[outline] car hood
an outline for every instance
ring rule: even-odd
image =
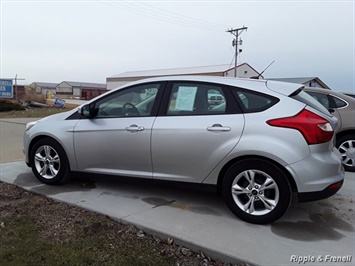
[[[38,120],[39,122],[46,121],[56,120],[60,120],[64,119],[73,113],[73,111],[71,110],[66,112],[65,112],[51,115]]]

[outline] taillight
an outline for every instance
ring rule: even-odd
[[[305,109],[296,115],[292,117],[288,117],[275,119],[267,121],[267,124],[277,127],[292,128],[297,130],[301,132],[308,144],[317,144],[327,142],[331,140],[333,136],[334,132],[332,127],[328,121],[320,116]]]

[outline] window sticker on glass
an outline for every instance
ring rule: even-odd
[[[188,87],[180,86],[178,90],[177,95],[175,107],[175,110],[189,111],[193,111],[194,104],[196,96],[197,88],[198,87]]]

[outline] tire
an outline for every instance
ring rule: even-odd
[[[342,157],[342,162],[344,167],[346,171],[355,172],[355,136],[350,134],[336,139],[336,147],[340,153]]]
[[[66,154],[64,150],[60,144],[54,140],[50,138],[44,138],[35,143],[31,150],[30,157],[31,167],[33,172],[37,179],[43,183],[51,185],[55,185],[63,183],[69,179],[69,167],[68,160]]]
[[[222,185],[222,194],[227,205],[236,216],[247,222],[257,224],[266,224],[274,222],[282,216],[287,210],[290,204],[292,194],[290,185],[286,176],[280,168],[270,162],[260,159],[245,159],[233,165],[225,174]],[[268,185],[267,190],[264,186]]]

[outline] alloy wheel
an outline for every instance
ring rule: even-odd
[[[52,147],[48,145],[44,145],[42,146],[41,146],[36,150],[35,155],[34,161],[35,163],[35,167],[37,171],[40,176],[46,179],[52,179],[57,176],[61,166],[60,159],[58,152]]]
[[[266,173],[262,171],[258,170],[247,170],[240,173],[234,180],[232,184],[232,195],[233,199],[238,207],[243,211],[251,215],[259,216],[267,214],[271,212],[277,205],[279,201],[280,194],[279,189],[274,179]]]
[[[355,167],[355,140],[346,140],[348,141],[344,141],[338,148],[339,152],[341,153],[343,164],[350,167]]]

